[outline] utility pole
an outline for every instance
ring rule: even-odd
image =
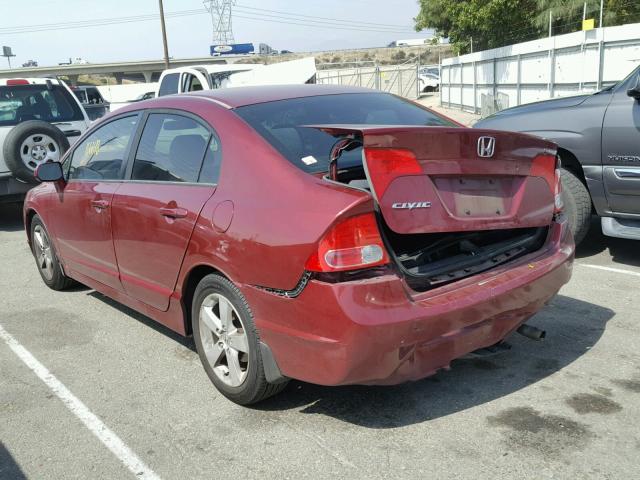
[[[600,5],[600,15],[599,24],[599,28],[602,28],[603,26],[603,18],[604,4],[604,0],[601,0]]]
[[[473,45],[473,37],[470,37],[470,53],[473,53],[474,52]]]
[[[587,4],[588,3],[584,2],[583,11],[583,19],[582,17],[583,23],[586,19],[587,5]]]
[[[549,13],[549,37],[553,36],[552,35],[552,10],[550,10]]]
[[[165,70],[170,68],[168,48],[166,31],[163,4],[163,0],[159,0],[160,19],[161,23],[161,28],[163,40],[164,56]]]

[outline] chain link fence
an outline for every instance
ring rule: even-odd
[[[319,64],[317,72],[317,84],[328,84],[358,86],[379,90],[412,99],[418,98],[420,94],[418,76],[419,66],[414,63],[407,63],[396,65],[376,65],[372,62],[352,62],[354,63],[328,64]],[[340,64],[340,68],[335,67]]]

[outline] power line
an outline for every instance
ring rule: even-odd
[[[242,11],[243,15],[235,15],[236,17],[250,20],[318,28],[379,33],[389,33],[408,34],[416,32],[409,29],[403,30],[387,27],[376,27],[365,25],[364,23],[343,21],[352,25],[334,22],[317,20],[308,20],[289,18],[281,15],[261,14],[257,13],[258,17],[252,15],[248,12]],[[25,33],[31,33],[103,26],[115,25],[148,21],[154,21],[158,19],[158,14],[143,15],[107,18],[103,19],[21,26],[0,28],[0,35],[13,35]],[[165,14],[165,18],[172,18],[207,14],[206,9],[196,9],[171,12]],[[271,18],[262,18],[266,16]]]
[[[245,5],[237,4],[236,8],[243,8],[245,9],[262,11],[272,13],[277,13],[293,17],[301,17],[314,19],[329,20],[336,22],[345,23],[351,24],[356,23],[364,25],[381,26],[379,27],[391,28],[395,27],[404,28],[411,27],[406,25],[393,24],[383,23],[367,22],[359,20],[341,19],[332,18],[326,17],[322,17],[314,15],[307,15],[297,14],[276,10],[266,9],[255,7]]]

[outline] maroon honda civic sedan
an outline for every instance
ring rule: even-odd
[[[152,318],[183,335],[192,335],[208,377],[225,396],[241,405],[257,402],[282,390],[290,378],[324,385],[391,384],[424,378],[470,352],[496,345],[521,326],[550,300],[570,278],[574,247],[563,215],[555,144],[527,135],[466,128],[423,107],[393,95],[365,89],[337,86],[306,85],[234,88],[158,98],[124,107],[94,124],[59,163],[43,164],[35,174],[43,183],[30,191],[23,208],[28,240],[44,283],[59,291],[78,281]]]

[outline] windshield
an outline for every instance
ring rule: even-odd
[[[53,84],[49,89],[46,85],[20,85],[16,86],[0,86],[0,126],[12,126],[28,120],[42,120],[48,122],[80,121],[84,119],[82,112],[64,88]]]
[[[212,89],[225,88],[231,79],[229,78],[235,74],[245,72],[251,70],[249,69],[245,70],[238,70],[218,72],[210,73],[210,77]]]
[[[372,125],[452,126],[459,126],[454,123],[414,103],[389,94],[381,93],[360,93],[317,96],[283,100],[240,107],[234,110],[296,167],[310,173],[326,171],[328,167],[330,152],[336,140],[332,135],[306,126],[328,124]],[[361,149],[355,149],[344,153],[340,159],[340,165],[344,167],[361,164]]]

